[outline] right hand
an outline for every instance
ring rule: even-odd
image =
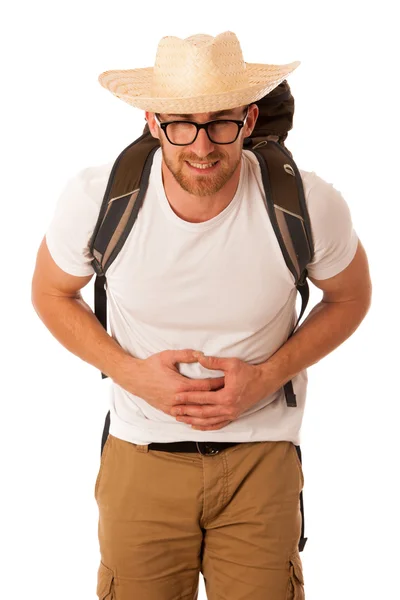
[[[115,382],[127,391],[144,399],[151,405],[171,416],[171,409],[178,404],[175,400],[176,393],[192,391],[214,391],[224,387],[224,377],[197,379],[192,379],[180,374],[176,363],[191,363],[198,362],[198,358],[193,355],[194,350],[186,349],[184,350],[166,350],[152,355],[146,359],[135,359],[136,367],[125,370]]]

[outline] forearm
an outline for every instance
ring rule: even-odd
[[[43,294],[33,299],[33,305],[38,315],[45,325],[53,335],[66,349],[113,379],[117,379],[117,374],[123,369],[135,368],[139,361],[124,351],[118,343],[107,333],[90,308],[81,297],[77,298],[62,297]]]
[[[360,324],[368,311],[369,305],[357,301],[335,302],[327,302],[321,301],[310,312],[307,318],[289,340],[281,346],[279,350],[260,366],[270,380],[272,373],[277,382],[277,390],[301,371],[316,363],[340,345],[353,334]]]

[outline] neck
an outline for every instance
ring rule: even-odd
[[[172,174],[163,160],[162,163],[162,172],[163,184],[166,196],[171,207],[178,217],[188,222],[197,223],[208,221],[216,216],[224,210],[230,203],[234,197],[238,187],[240,176],[241,160],[230,178],[222,188],[215,194],[208,196],[199,196],[191,194],[182,188]]]

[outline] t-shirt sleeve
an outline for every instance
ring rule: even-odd
[[[58,199],[52,219],[46,233],[46,242],[50,253],[53,259],[62,270],[71,275],[80,276],[92,275],[94,270],[91,264],[92,258],[89,253],[89,242],[96,224],[112,165],[111,164],[98,167],[90,167],[79,172],[67,182]]]
[[[349,206],[340,192],[332,185],[313,172],[311,177],[310,186],[306,194],[306,201],[310,218],[314,244],[314,257],[307,267],[309,275],[316,280],[321,280],[333,277],[342,271],[350,264],[354,257],[357,249],[358,237],[353,225]]]

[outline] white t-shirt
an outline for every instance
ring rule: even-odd
[[[232,201],[219,215],[205,222],[193,223],[182,220],[171,208],[164,191],[161,172],[161,149],[155,155],[145,199],[136,221],[120,253],[107,272],[107,297],[111,334],[125,350],[135,357],[144,359],[163,350],[192,348],[217,357],[236,357],[251,364],[263,363],[285,343],[296,321],[296,289],[293,276],[286,265],[264,204],[260,170],[256,158],[248,151],[243,152],[239,185]],[[110,400],[110,433],[121,439],[138,444],[189,440],[202,441],[233,441],[242,442],[287,440],[299,445],[307,385],[307,369],[296,375],[292,380],[298,407],[287,407],[283,387],[260,401],[227,426],[215,431],[196,431],[112,382]],[[48,248],[56,264],[67,273],[78,276],[93,275],[88,246],[98,215],[113,163],[85,169],[69,181],[61,195],[46,237]],[[347,204],[339,192],[315,173],[300,170],[315,244],[315,257],[308,267],[309,274],[316,279],[331,278],[347,267],[355,255],[358,240]],[[179,363],[180,373],[191,378],[220,377],[224,372],[206,369],[198,363]]]

